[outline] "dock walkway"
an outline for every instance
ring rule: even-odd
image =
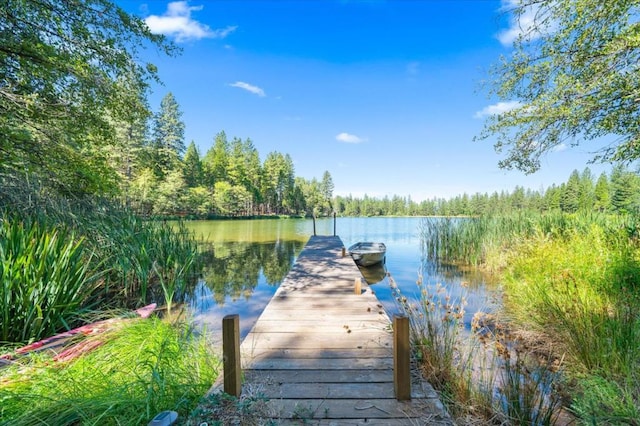
[[[372,425],[452,425],[437,395],[429,385],[416,378],[412,386],[412,401],[397,401],[394,395],[393,368],[393,338],[390,319],[372,290],[363,281],[362,294],[356,296],[353,282],[362,275],[350,256],[342,256],[343,243],[338,236],[323,237],[313,236],[310,240],[249,334],[244,339],[240,348],[245,386],[258,389],[267,399],[275,424]]]

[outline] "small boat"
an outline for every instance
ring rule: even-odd
[[[349,247],[348,252],[358,266],[371,266],[380,263],[384,263],[386,254],[386,247],[384,243],[378,242],[359,242]]]

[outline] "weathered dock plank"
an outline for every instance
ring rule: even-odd
[[[245,384],[268,399],[269,411],[277,424],[301,424],[354,425],[362,424],[407,425],[424,424],[453,425],[433,389],[419,380],[412,386],[412,401],[397,401],[394,394],[393,353],[393,337],[390,319],[375,295],[363,280],[360,271],[349,256],[342,256],[343,241],[335,237],[311,237],[296,262],[251,330],[242,342],[240,349]],[[354,292],[356,280],[362,280],[360,295]]]

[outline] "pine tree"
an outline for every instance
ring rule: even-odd
[[[611,176],[611,203],[614,211],[621,213],[637,213],[639,205],[640,185],[640,179],[637,174],[630,172],[620,165],[617,165],[613,170]]]
[[[188,147],[185,154],[183,164],[183,174],[187,187],[193,188],[201,185],[203,179],[202,166],[199,152],[193,140]]]
[[[571,213],[578,211],[580,204],[580,177],[578,171],[574,170],[571,174],[568,181],[564,187],[562,194],[561,203],[561,207],[563,211]]]
[[[227,180],[227,173],[229,161],[229,145],[225,132],[221,130],[215,137],[213,146],[208,150],[203,160],[203,166],[206,178],[205,179],[209,187],[213,188],[216,182]]]
[[[183,154],[185,150],[184,137],[185,126],[181,119],[182,113],[179,109],[179,106],[172,93],[168,93],[161,101],[160,110],[154,117],[152,140],[152,147],[154,155],[154,169],[157,175],[162,178],[171,171],[176,170],[179,166]]]

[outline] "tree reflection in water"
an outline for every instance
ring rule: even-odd
[[[217,243],[203,254],[204,266],[202,272],[202,279],[206,287],[213,293],[213,297],[216,303],[221,306],[229,299],[233,301],[243,298],[247,300],[251,297],[262,275],[268,285],[277,287],[289,271],[297,256],[305,244],[299,241],[256,242],[239,242]]]

